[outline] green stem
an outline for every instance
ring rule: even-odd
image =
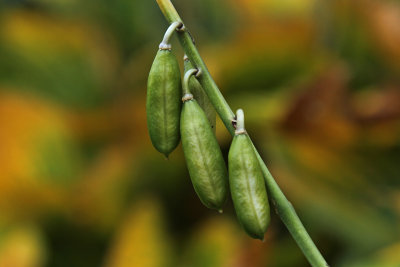
[[[246,133],[244,119],[244,113],[242,109],[238,109],[236,113],[236,126],[235,135]]]
[[[171,48],[170,39],[172,35],[176,30],[177,28],[183,25],[181,22],[174,22],[168,27],[167,31],[166,31],[162,41],[159,46],[160,49],[167,50],[171,50]]]
[[[296,242],[309,262],[314,267],[327,267],[328,265],[316,246],[315,245],[301,222],[292,205],[287,199],[275,181],[255,147],[254,148],[258,159],[261,166],[268,190],[271,198],[281,219],[286,226]],[[186,54],[196,69],[202,70],[202,74],[198,78],[199,81],[230,134],[234,136],[235,130],[232,124],[234,118],[234,114],[215,83],[192,40],[192,38],[186,27],[186,31],[178,32],[178,38]],[[183,22],[170,0],[156,0],[162,12],[169,23],[178,22]]]
[[[190,79],[192,75],[196,74],[199,71],[196,69],[190,69],[184,74],[183,85],[183,94],[191,94],[189,87],[189,79]]]

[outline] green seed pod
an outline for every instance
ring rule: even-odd
[[[251,237],[263,240],[267,228],[270,221],[270,211],[267,194],[262,172],[251,142],[244,128],[243,110],[238,110],[237,115],[237,128],[230,149],[228,158],[229,172],[229,180],[231,193],[238,220],[244,229]]]
[[[153,146],[167,157],[175,149],[179,143],[180,138],[179,129],[179,125],[181,106],[181,79],[179,65],[175,57],[171,52],[168,42],[170,36],[176,27],[171,30],[173,24],[166,33],[167,39],[165,36],[163,41],[160,45],[160,49],[157,53],[150,71],[148,79],[146,107],[147,119],[149,133]]]
[[[185,74],[184,87],[185,94],[182,99],[184,103],[182,109],[180,130],[181,128],[182,145],[192,183],[197,194],[204,205],[209,208],[218,210],[222,213],[222,207],[227,198],[228,190],[228,184],[227,171],[221,151],[215,136],[211,128],[208,120],[204,112],[190,93],[186,90],[190,71]]]
[[[216,126],[216,112],[214,108],[204,90],[199,82],[195,77],[191,77],[189,81],[189,88],[194,97],[200,106],[204,111],[210,123],[211,127],[215,134]],[[193,69],[193,66],[189,59],[188,59],[185,54],[184,63],[184,72],[185,74],[188,70]]]

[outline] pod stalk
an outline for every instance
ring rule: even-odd
[[[196,69],[190,69],[185,73],[183,81],[183,91],[184,95],[191,94],[189,87],[189,80],[193,74],[194,75],[199,71]],[[193,99],[193,96],[192,97]]]
[[[159,49],[162,50],[171,50],[170,38],[175,31],[176,30],[183,27],[183,23],[181,22],[173,22],[168,28],[164,35],[164,37],[162,41],[159,46]]]
[[[238,109],[236,113],[236,126],[235,135],[244,134],[246,133],[244,122],[244,113],[242,109]]]

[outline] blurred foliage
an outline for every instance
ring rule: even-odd
[[[0,266],[29,267],[42,266],[45,261],[46,255],[43,238],[39,230],[32,226],[25,225],[14,225],[14,226],[1,229],[0,242]]]
[[[170,266],[171,256],[171,248],[163,226],[163,222],[162,211],[154,201],[147,201],[143,200],[135,204],[136,206],[133,211],[128,213],[128,217],[124,220],[120,229],[116,236],[116,239],[112,245],[108,260],[105,266],[121,267],[128,266],[146,266],[153,267],[162,266]]]
[[[167,26],[155,1],[105,0],[4,0],[0,5],[0,267],[181,266],[252,266],[300,267],[309,265],[275,213],[264,243],[251,239],[244,234],[236,220],[232,204],[229,200],[222,216],[208,210],[201,204],[192,188],[180,147],[166,160],[152,148],[146,129],[145,110],[146,78],[158,45]],[[175,0],[175,5],[195,38],[200,51],[212,74],[233,109],[244,108],[247,128],[271,170],[331,266],[356,267],[400,267],[400,78],[400,3],[392,0],[318,1],[313,0],[291,1],[266,0],[244,1],[193,1]],[[229,148],[230,136],[218,120],[217,135],[226,158]],[[173,42],[178,59],[184,55],[175,38]]]

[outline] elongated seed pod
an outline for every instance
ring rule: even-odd
[[[179,143],[180,138],[179,129],[179,125],[181,106],[181,79],[179,67],[177,60],[170,50],[170,45],[168,44],[169,37],[175,29],[172,24],[166,33],[167,39],[165,36],[163,41],[160,45],[160,49],[157,53],[150,71],[148,79],[146,107],[147,119],[149,133],[153,146],[167,157],[175,149]]]
[[[267,194],[262,172],[260,167],[251,142],[244,128],[243,112],[238,109],[237,116],[237,128],[230,149],[228,158],[229,172],[229,180],[231,193],[238,220],[244,229],[251,237],[263,240],[265,233],[270,221],[270,211]]]
[[[190,91],[193,95],[197,102],[198,103],[205,113],[210,123],[211,127],[215,134],[216,126],[216,112],[214,108],[204,90],[199,82],[196,78],[192,76],[189,80],[189,87]],[[193,66],[190,60],[185,55],[184,60],[184,72],[185,74],[188,70],[193,69]]]
[[[227,198],[228,190],[228,182],[227,171],[221,151],[215,136],[211,128],[208,120],[204,112],[193,97],[194,96],[186,92],[183,98],[184,103],[182,109],[180,130],[181,128],[182,145],[191,180],[195,190],[202,203],[209,208],[218,210],[222,213],[222,207]],[[184,92],[185,90],[185,79],[187,83],[187,76],[185,73],[184,84]]]

